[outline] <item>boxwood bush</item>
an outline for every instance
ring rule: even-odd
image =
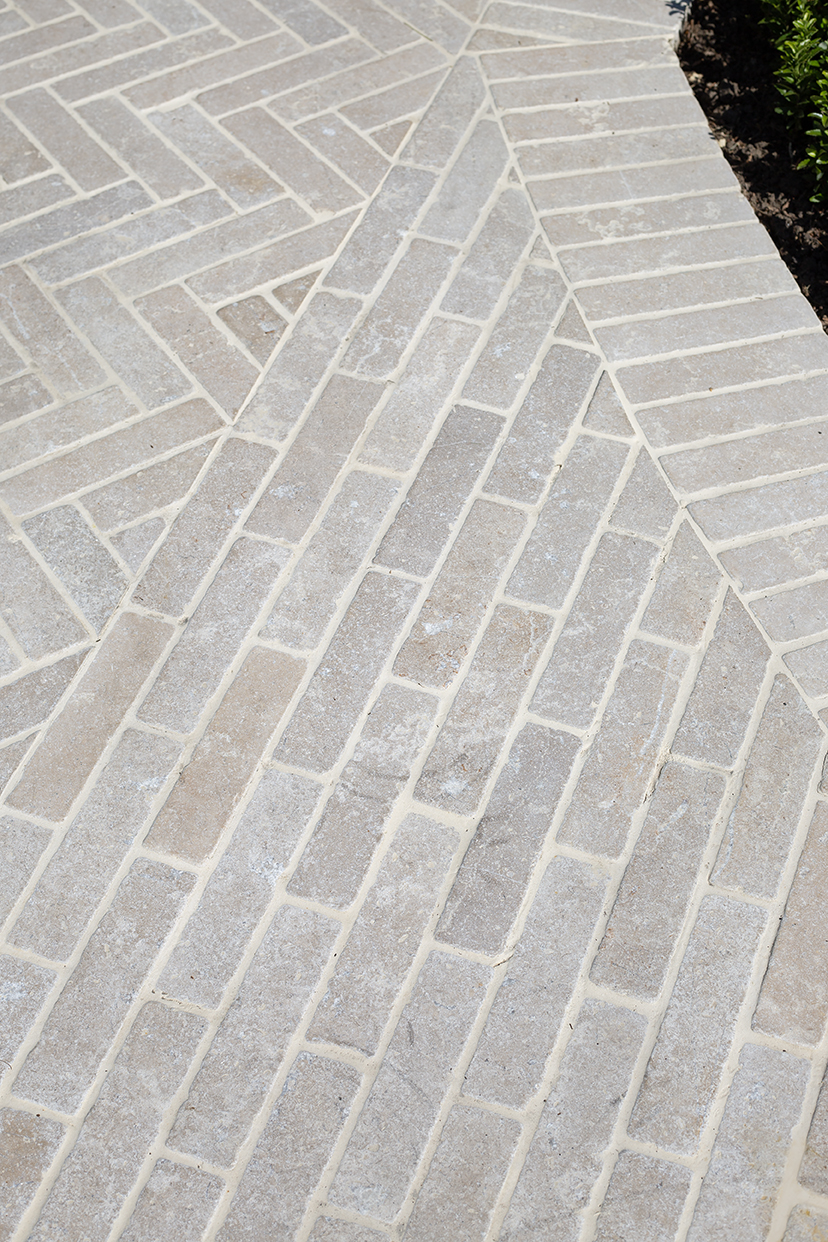
[[[814,178],[813,202],[828,202],[828,0],[760,0],[764,24],[778,52],[779,60],[775,75],[780,102],[776,109],[785,118],[794,144],[801,158],[797,167],[808,170]]]

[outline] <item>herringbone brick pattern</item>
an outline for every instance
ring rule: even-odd
[[[828,609],[828,344],[710,137],[669,45],[679,17],[659,0],[535,3],[421,0],[21,0],[0,10],[0,369],[0,748],[1,1086],[0,1239],[264,1242],[754,1242],[828,1239],[828,950],[824,935]]]

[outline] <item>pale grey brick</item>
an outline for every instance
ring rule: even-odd
[[[765,229],[754,220],[740,224],[652,238],[611,240],[607,246],[566,249],[560,257],[568,276],[575,282],[656,272],[666,267],[677,268],[729,260],[773,255],[775,248]],[[630,356],[621,344],[623,340],[635,340],[636,330],[629,327],[602,330],[599,334],[609,356],[617,362],[620,356]],[[652,329],[653,349],[631,344],[632,356],[669,352],[669,336],[663,335],[657,320]],[[706,128],[686,131],[667,131],[667,133],[692,135],[684,157],[700,154],[712,141]],[[614,143],[637,143],[640,139],[638,135],[609,139],[610,146]],[[669,146],[664,132],[656,131],[659,153]],[[679,339],[684,325],[679,319],[672,321],[674,335]],[[644,146],[652,144],[653,135],[644,135]],[[741,339],[749,333],[742,331],[734,339]],[[559,148],[553,145],[546,150],[557,152]],[[761,329],[749,335],[765,335]]]
[[[503,427],[503,420],[499,416],[459,406],[453,409],[445,421],[407,494],[406,500],[380,546],[376,559],[379,564],[426,576],[442,550],[466,497],[473,487],[486,462]]]
[[[80,666],[86,652],[79,652],[45,667],[26,674],[0,688],[0,738],[4,739],[29,730],[46,719],[56,705]]]
[[[799,1172],[799,1180],[801,1184],[811,1190],[824,1195],[828,1192],[828,1090],[824,1075],[815,1110],[810,1123],[805,1150]],[[818,1236],[813,1242],[819,1242]]]
[[[38,418],[0,432],[0,446],[7,469],[29,462],[42,455],[44,441],[54,447],[52,451],[64,449],[84,438],[123,420],[131,420],[137,413],[136,408],[126,401],[123,394],[118,388],[111,387],[60,407],[58,411],[41,414]]]
[[[810,636],[828,629],[828,583],[824,580],[789,589],[765,599],[755,601],[749,606],[773,641],[786,642]]]
[[[777,537],[773,537],[719,553],[722,564],[745,591],[752,592],[777,586],[782,583],[812,576],[828,570],[828,526],[815,526]]]
[[[61,392],[71,397],[106,381],[103,370],[21,268],[13,265],[5,269],[0,276],[0,313],[11,333],[29,353],[34,363]]]
[[[763,485],[749,490],[697,502],[690,507],[690,511],[705,533],[713,540],[730,540],[741,536],[758,533],[776,527],[820,518],[824,514],[828,487],[828,473],[822,471],[801,478]]]
[[[826,692],[826,676],[828,669],[825,658],[828,646],[824,641],[812,644],[797,651],[792,652],[783,657],[790,670],[799,681],[806,694],[818,697],[824,696]]]
[[[0,544],[0,607],[4,619],[27,655],[35,659],[62,648],[88,639],[88,634],[20,541],[14,539],[13,531],[4,524],[3,538]]]
[[[3,865],[0,875],[0,919],[5,920],[27,884],[51,838],[51,834],[47,829],[6,816],[0,818],[0,855]]]
[[[583,420],[584,427],[595,432],[623,437],[631,437],[633,433],[618,395],[608,374],[604,371],[600,378]]]
[[[478,805],[530,677],[552,631],[554,621],[550,616],[501,605],[495,611],[435,744],[426,761],[414,795],[423,801],[458,813],[473,814]]]
[[[358,1225],[354,1225],[342,1220],[325,1217],[320,1217],[316,1222],[309,1238],[309,1242],[383,1242],[388,1234]]]
[[[560,1026],[601,911],[608,879],[589,864],[558,856],[548,866],[498,992],[465,1079],[465,1093],[520,1110],[540,1087],[549,1054],[559,1034]]]
[[[423,233],[447,241],[462,243],[474,227],[486,203],[491,196],[508,160],[508,154],[497,124],[493,121],[485,119],[479,122],[465,144],[420,227]]]
[[[627,483],[611,515],[611,522],[615,526],[663,541],[667,536],[678,507],[669,490],[646,451],[642,449]]]
[[[562,606],[574,580],[584,555],[610,499],[628,455],[628,447],[583,435],[574,444],[552,485],[549,496],[507,587],[509,595],[558,608]],[[548,412],[543,390],[536,399],[540,419]],[[533,481],[531,468],[525,489],[529,490],[533,484],[538,494],[543,484],[543,477]],[[531,461],[531,438],[527,436],[523,455]]]
[[[405,159],[441,170],[457,146],[484,99],[485,89],[476,61],[471,57],[461,57],[456,64],[419,124],[413,137],[405,149]]]
[[[212,80],[220,84],[198,96],[197,101],[206,111],[214,115],[223,114],[260,101],[274,95],[280,96],[270,104],[292,120],[300,119],[311,113],[317,113],[339,102],[341,95],[332,85],[342,78],[355,75],[362,86],[360,71],[352,69],[375,57],[373,50],[360,40],[352,38],[340,41],[331,47],[317,49],[297,55],[302,48],[292,37],[288,48],[285,33],[278,36],[284,47],[281,58],[265,54],[256,49],[257,64],[266,66],[257,72],[247,73],[242,77],[225,73],[220,65]],[[251,48],[243,48],[243,52],[251,57]],[[289,57],[289,64],[281,63]],[[235,81],[225,81],[232,76]]]
[[[489,317],[516,264],[526,247],[533,231],[534,223],[525,195],[514,189],[506,189],[497,200],[461,269],[443,300],[442,309],[447,312],[483,320]],[[426,220],[431,218],[433,207]]]
[[[802,810],[819,750],[822,735],[816,722],[787,678],[777,675],[763,711],[760,725],[750,751],[736,806],[731,814],[711,879],[718,885],[766,898],[775,896]],[[777,757],[784,752],[786,762],[779,768]]]
[[[330,954],[340,924],[318,914],[284,905],[275,917],[246,974],[240,990],[217,1033],[170,1134],[169,1148],[184,1151],[215,1164],[231,1166],[278,1070],[296,1025],[300,1022]],[[244,1046],[245,1054],[241,1064],[237,1052]]]
[[[576,172],[571,175],[532,181],[527,187],[538,211],[559,210],[636,202],[649,196],[658,197],[693,193],[699,191],[732,190],[737,183],[733,171],[717,152],[712,151],[708,157],[627,167],[619,170],[601,170],[594,172]],[[543,84],[533,82],[523,85],[521,94],[534,96],[537,103],[545,103],[548,96]],[[557,90],[570,91],[576,83],[570,78],[557,83]],[[588,90],[596,91],[596,83],[605,84],[605,76],[593,75]],[[502,99],[516,92],[494,88],[495,99]],[[633,88],[639,94],[640,86],[637,79]],[[649,268],[645,266],[643,270],[658,270],[658,266]]]
[[[39,88],[17,96],[8,105],[11,110],[70,174],[85,191],[95,190],[126,177],[126,170],[115,162],[83,129],[67,110],[43,89]]]
[[[703,631],[723,579],[718,569],[688,522],[685,521],[679,528],[641,623],[643,630],[671,641],[696,646],[702,639]]]
[[[379,1072],[352,1135],[328,1197],[330,1203],[384,1221],[393,1221],[402,1205],[438,1116],[440,1105],[485,994],[491,972],[489,968],[447,954],[431,953],[420,973],[411,998],[402,1013]]]
[[[731,1088],[724,1115],[689,1231],[688,1242],[698,1242],[725,1232],[735,1242],[750,1242],[766,1233],[780,1183],[791,1130],[797,1124],[810,1069],[808,1062],[776,1049],[746,1045],[740,1054],[740,1066]]]
[[[26,1038],[56,980],[55,973],[40,966],[3,954],[0,958],[0,1039],[4,1052],[4,1061],[1,1072],[3,1076],[7,1074],[20,1046]]]
[[[121,1237],[124,1242],[153,1242],[162,1235],[174,1219],[178,1242],[200,1242],[207,1224],[226,1190],[225,1184],[218,1178],[192,1168],[161,1159],[156,1164],[146,1185],[141,1192],[127,1226]]]
[[[112,536],[110,541],[112,545],[134,573],[139,571],[148,554],[156,544],[161,534],[167,529],[163,518],[157,517]]]
[[[473,951],[495,954],[502,948],[521,905],[534,868],[544,844],[560,796],[579,746],[577,739],[529,723],[519,733],[459,869],[435,934],[442,940]]]
[[[457,832],[413,813],[405,818],[396,833],[338,961],[337,966],[308,1031],[308,1038],[355,1047],[371,1055],[376,1048],[396,997],[408,973],[425,929],[434,914],[435,904],[458,845]]]
[[[0,422],[12,422],[53,403],[53,396],[37,377],[31,374],[24,374],[0,385]]]
[[[644,1235],[653,1242],[672,1242],[677,1232],[679,1221],[690,1186],[691,1174],[687,1168],[635,1152],[622,1151],[615,1166],[599,1215],[596,1242],[638,1242]]]
[[[243,210],[259,206],[277,196],[284,189],[262,167],[254,162],[236,143],[232,142],[190,104],[172,110],[154,113],[148,118],[157,128]]]
[[[4,1231],[9,1238],[36,1192],[44,1175],[66,1133],[64,1127],[56,1122],[5,1107],[0,1113],[0,1203]]]
[[[375,192],[389,169],[388,160],[354,130],[338,115],[329,113],[297,126],[297,132],[365,191],[371,195]]]
[[[89,230],[123,218],[153,205],[153,199],[135,182],[127,182],[84,199],[59,206],[30,220],[7,228],[3,233],[3,251],[6,261],[17,259],[74,237]]]
[[[132,112],[116,97],[104,97],[79,108],[80,115],[108,142],[118,150],[120,156],[163,200],[203,186],[203,178],[183,161],[166,145]]]
[[[801,1207],[790,1214],[783,1242],[821,1242],[828,1234],[828,1214],[811,1207]]]
[[[166,739],[129,730],[122,737],[94,787],[44,871],[10,933],[11,942],[48,958],[63,961],[71,954],[122,861],[140,833],[156,797],[178,757],[179,747]]]
[[[205,25],[209,20],[205,15],[185,0],[142,0],[144,8],[173,34],[180,35]]]
[[[0,123],[0,149],[3,153],[0,157],[0,175],[6,183],[10,185],[48,169],[49,162],[8,118],[3,117]]]
[[[23,530],[53,570],[93,628],[98,632],[109,619],[127,589],[128,581],[113,558],[73,506],[61,506],[23,522]]]

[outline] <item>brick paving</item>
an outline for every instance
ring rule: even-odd
[[[828,1239],[828,942],[824,936],[828,850],[828,342],[716,147],[672,52],[682,6],[657,0],[492,0],[18,0],[0,7],[0,811],[0,1240],[295,1242],[822,1242]]]

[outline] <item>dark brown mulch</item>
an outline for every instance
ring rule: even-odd
[[[828,328],[828,207],[811,204],[812,182],[805,173],[795,170],[796,154],[781,118],[774,111],[777,101],[772,82],[776,55],[759,26],[759,7],[755,0],[695,0],[679,48],[680,61],[708,120],[759,219],[765,225],[801,289]]]

